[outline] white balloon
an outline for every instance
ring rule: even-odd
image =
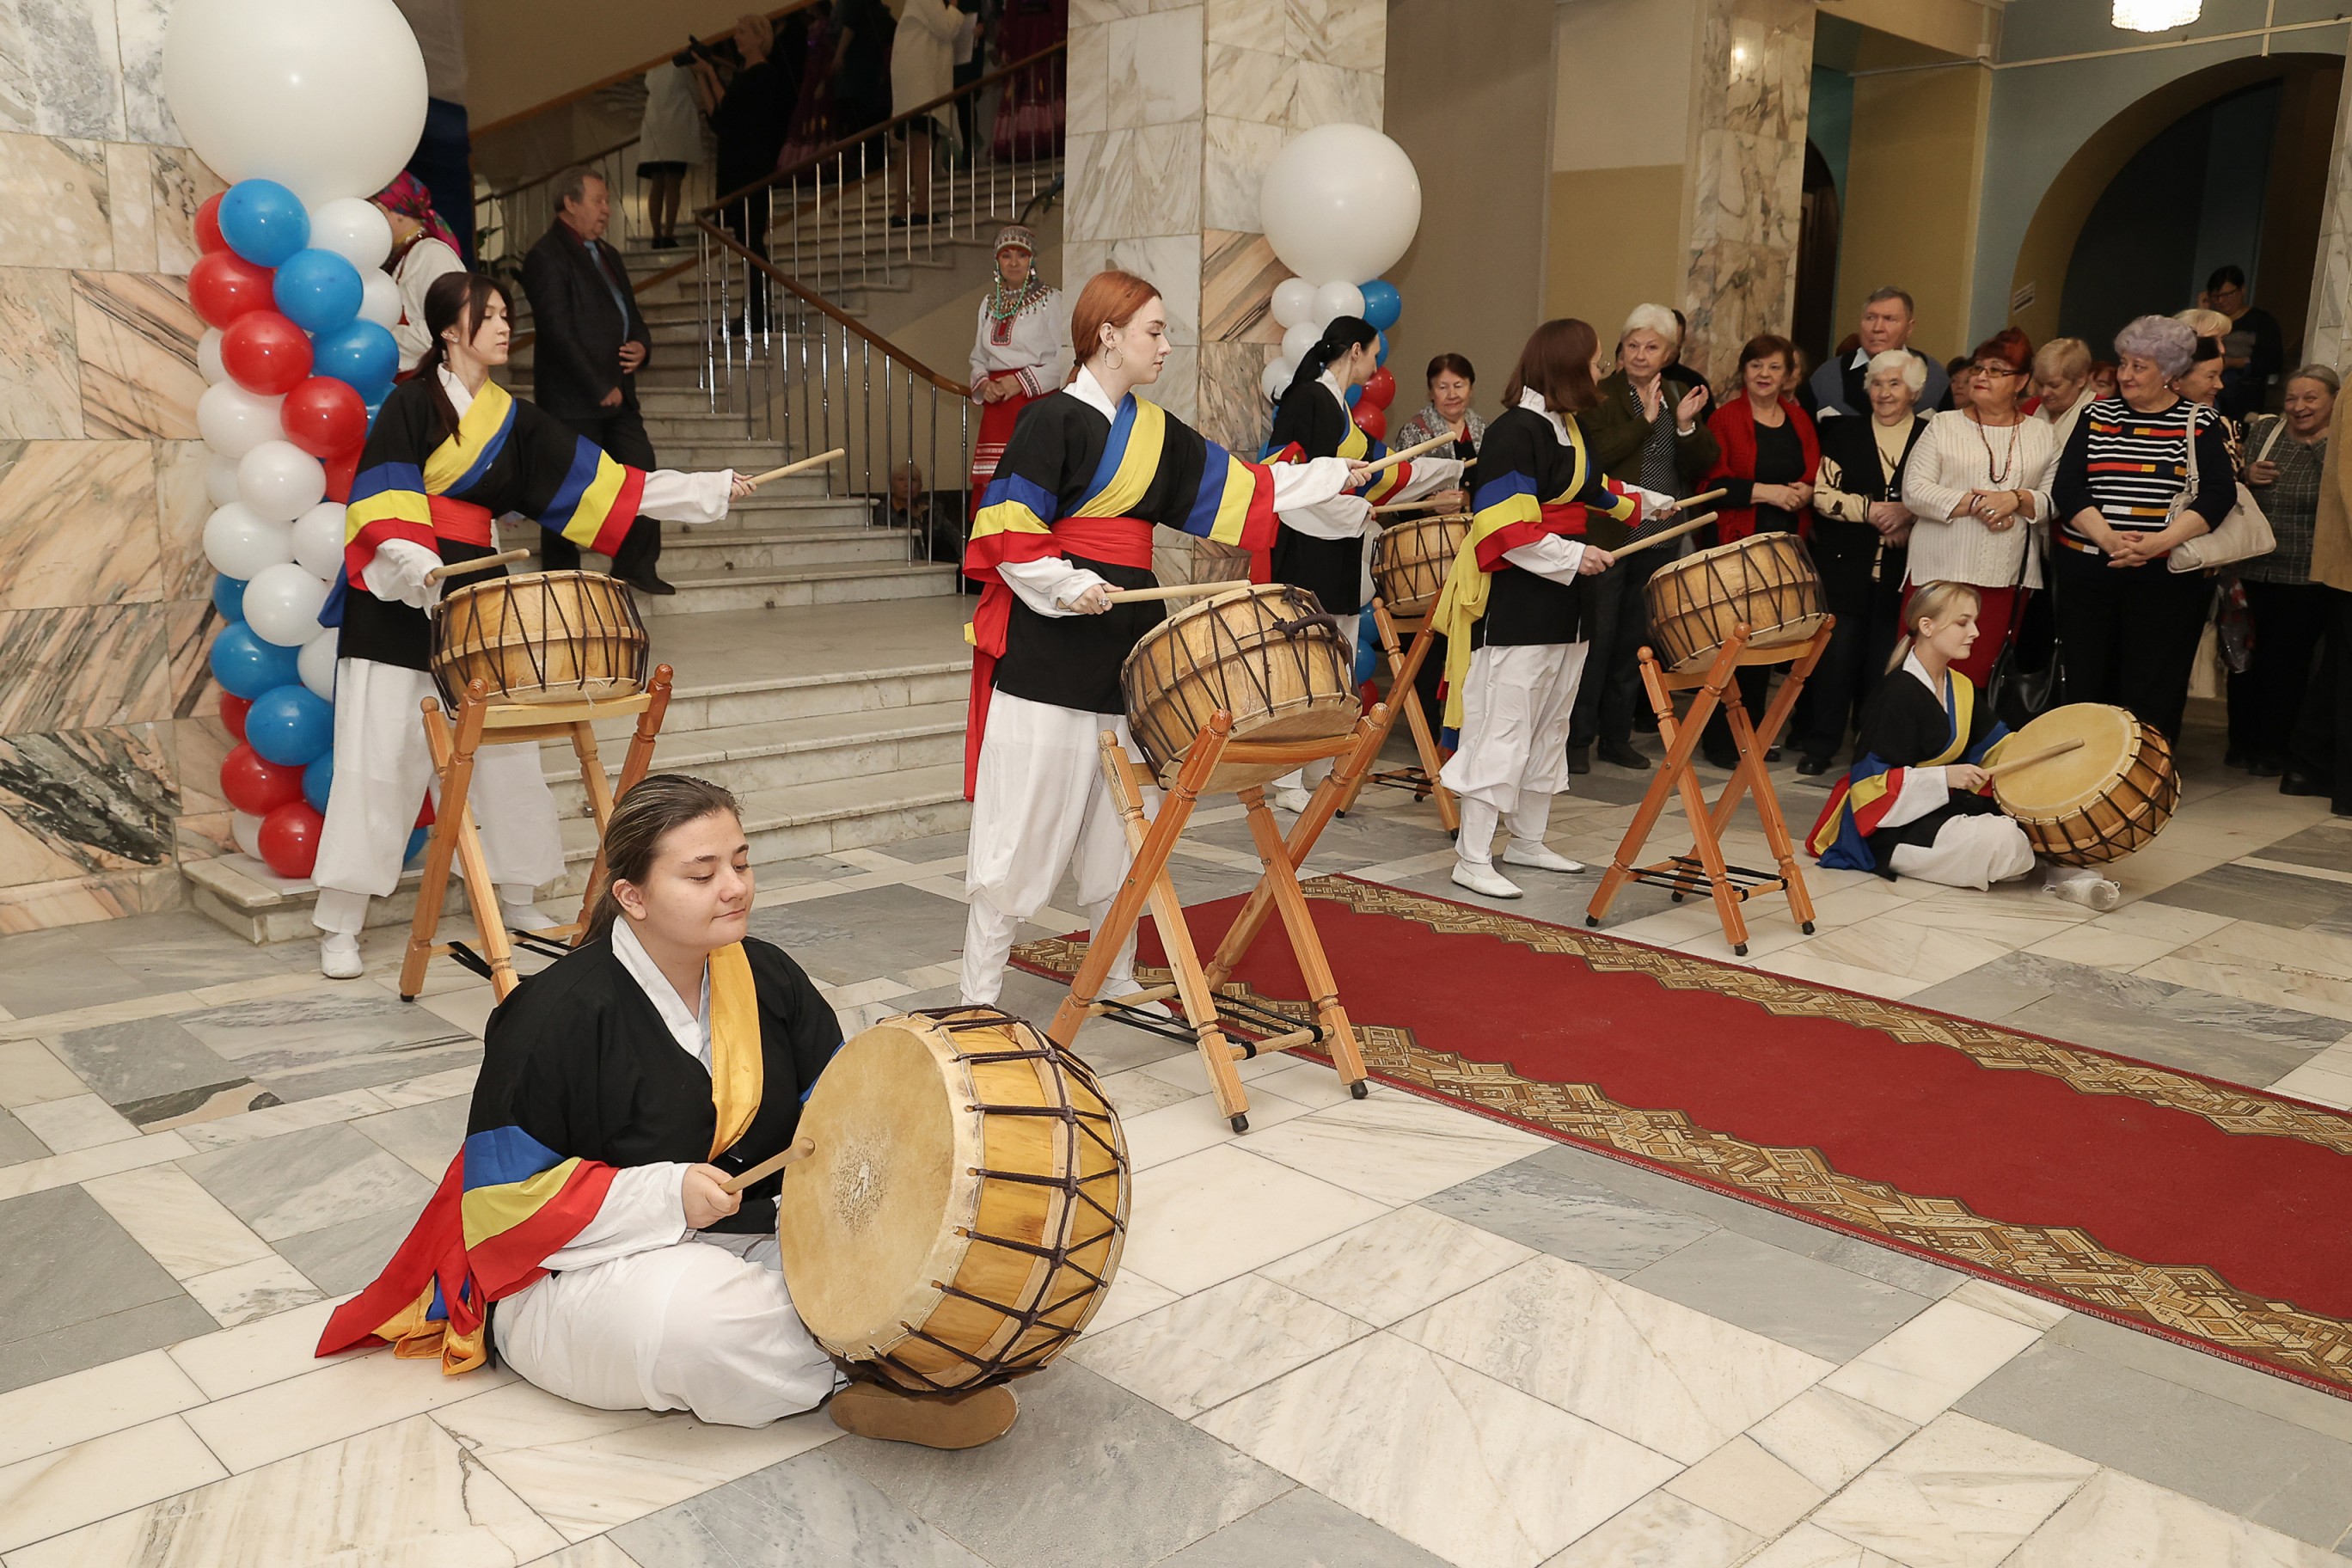
[[[1267,366],[1261,378],[1262,392],[1269,402],[1277,401],[1287,388],[1292,374],[1283,362],[1277,360]]]
[[[208,456],[205,480],[208,500],[215,507],[224,506],[239,500],[238,467],[236,460],[216,453]]]
[[[320,502],[325,494],[326,478],[321,463],[288,441],[278,439],[260,442],[245,454],[238,461],[239,499],[267,521],[289,523]]]
[[[1286,330],[1282,345],[1282,356],[1295,369],[1320,339],[1320,326],[1312,322],[1303,321]]]
[[[224,575],[247,583],[259,573],[274,565],[291,563],[290,531],[286,525],[265,521],[241,502],[233,502],[218,508],[207,520],[204,533],[204,548],[208,562]]]
[[[167,23],[163,70],[163,92],[188,144],[226,181],[267,177],[289,186],[313,212],[336,197],[372,195],[396,175],[417,145],[427,109],[427,84],[419,46],[393,0],[176,0]]]
[[[224,334],[220,328],[207,328],[200,336],[196,349],[196,360],[200,372],[208,384],[218,384],[230,379],[222,358],[221,344]]]
[[[263,821],[260,817],[240,811],[232,813],[232,831],[234,841],[240,851],[257,860],[260,858],[258,835]]]
[[[392,237],[388,220],[371,200],[349,195],[320,204],[310,212],[310,246],[345,257],[364,276],[380,270],[391,249]]]
[[[322,500],[301,514],[292,524],[289,539],[293,560],[323,581],[331,582],[343,563],[346,540],[346,516],[343,503]]]
[[[1270,304],[1270,312],[1276,323],[1286,329],[1311,320],[1314,309],[1316,294],[1315,285],[1301,278],[1293,278],[1277,284],[1273,290]]]
[[[321,629],[317,617],[325,602],[328,588],[314,574],[290,560],[266,567],[248,580],[244,595],[245,621],[257,637],[278,646],[300,647],[315,638]]]
[[[1315,127],[1290,141],[1268,167],[1261,185],[1261,225],[1277,258],[1303,279],[1361,280],[1383,276],[1411,246],[1421,216],[1421,186],[1411,160],[1398,144],[1380,132],[1360,125],[1335,123]]]
[[[371,321],[391,331],[398,325],[403,309],[398,286],[389,275],[380,270],[362,270],[363,296],[358,313],[361,319]]]
[[[1361,317],[1365,306],[1361,291],[1355,284],[1343,281],[1334,281],[1323,285],[1316,293],[1314,317],[1319,330],[1334,319],[1342,316]]]
[[[280,396],[259,396],[247,392],[231,381],[208,387],[197,401],[197,422],[200,434],[215,451],[232,459],[241,459],[258,444],[281,437]]]
[[[332,703],[335,693],[335,671],[339,631],[335,628],[326,628],[303,645],[298,656],[298,668],[302,683],[322,700]]]

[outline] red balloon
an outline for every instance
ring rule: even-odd
[[[219,711],[225,726],[236,740],[244,741],[247,717],[253,700],[224,691],[220,697]]]
[[[1386,366],[1379,366],[1364,384],[1359,406],[1368,404],[1381,410],[1391,406],[1395,392],[1396,384],[1393,375]]]
[[[236,809],[263,817],[288,804],[302,801],[302,768],[272,764],[242,742],[225,757],[220,776],[222,794]],[[237,727],[242,730],[242,714]]]
[[[412,828],[418,828],[429,826],[436,821],[434,800],[429,792],[421,802],[420,810]]]
[[[222,363],[235,382],[247,392],[265,396],[284,395],[310,375],[313,352],[309,335],[276,310],[253,310],[237,317],[225,330],[221,345]]]
[[[1372,439],[1384,439],[1386,433],[1385,413],[1381,408],[1372,405],[1368,398],[1359,402],[1353,411],[1353,423]]]
[[[365,437],[367,422],[365,406],[357,391],[343,382],[322,376],[310,376],[286,394],[281,408],[281,425],[286,438],[300,449],[322,460],[358,451]]]
[[[273,308],[274,269],[257,266],[226,248],[205,255],[191,268],[188,283],[191,306],[207,324],[226,330],[236,320],[251,310]]]
[[[321,813],[299,798],[275,808],[264,817],[257,837],[263,860],[277,875],[292,879],[307,879],[314,869],[323,823]]]
[[[201,253],[205,255],[226,250],[228,246],[218,226],[218,209],[226,192],[220,192],[207,197],[200,205],[194,217],[193,233]]]
[[[341,455],[322,459],[326,476],[325,498],[338,503],[348,503],[362,452],[362,447],[354,447]]]

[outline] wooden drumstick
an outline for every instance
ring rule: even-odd
[[[1698,517],[1629,543],[1611,552],[1612,561],[1619,561],[1631,554],[1693,532],[1716,521],[1717,513],[1710,511]]]
[[[1986,770],[1988,779],[1997,779],[2011,773],[2080,749],[2085,744],[2084,739],[2076,738],[2057,743],[2027,755],[2005,761]]]
[[[427,583],[437,583],[529,559],[529,552],[520,549],[511,549],[485,557],[444,564],[429,570],[425,579]]]
[[[755,489],[763,483],[826,463],[835,458],[845,456],[845,448],[836,447],[824,453],[774,468],[746,479],[745,483]]]
[[[1694,506],[1720,499],[1727,495],[1727,488],[1720,488],[1677,500],[1675,510],[1685,510]]]
[[[1372,472],[1379,473],[1418,456],[1423,456],[1440,447],[1452,446],[1457,438],[1449,434],[1436,437],[1411,447],[1391,452],[1377,461],[1365,466]]]
[[[738,1194],[767,1176],[812,1155],[816,1148],[812,1139],[802,1137],[782,1152],[721,1183],[722,1190],[731,1194]]]
[[[1234,590],[1250,588],[1253,584],[1246,579],[1169,585],[1147,589],[1108,591],[1108,599],[1113,605],[1171,600],[1181,598],[1211,596]]]

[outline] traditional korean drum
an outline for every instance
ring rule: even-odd
[[[1269,584],[1227,593],[1195,603],[1168,618],[1142,638],[1123,663],[1120,680],[1131,732],[1159,783],[1171,784],[1199,730],[1220,708],[1233,715],[1232,740],[1265,742],[1332,739],[1349,734],[1360,716],[1349,647],[1337,624],[1310,592],[1287,584]],[[1221,762],[1203,793],[1228,793],[1268,783],[1297,765]]]
[[[2005,764],[2066,742],[2081,742],[2075,749],[1997,775],[1992,789],[1999,805],[2022,828],[2037,852],[2063,864],[2084,867],[2110,863],[2152,842],[2179,805],[2179,781],[2169,744],[2161,733],[2139,722],[2127,710],[2111,705],[2081,703],[2057,707],[2028,723],[2003,743],[1998,762]]]
[[[1385,527],[1375,542],[1371,569],[1378,594],[1393,616],[1417,619],[1433,610],[1472,524],[1472,516],[1464,513],[1417,518]]]
[[[857,1374],[916,1392],[978,1389],[1041,1369],[1069,1346],[1096,1312],[1119,1264],[1129,1209],[1129,1161],[1119,1122],[1089,1066],[1024,1022],[992,1008],[961,1006],[887,1017],[845,1044],[819,1078],[799,1123],[814,1152],[786,1170],[781,1194],[779,1244],[795,1309],[815,1339]]]
[[[648,634],[625,586],[612,577],[575,570],[488,578],[447,592],[434,618],[433,671],[444,699],[453,709],[471,680],[480,678],[493,701],[530,704],[617,699],[643,690],[648,676]]]
[[[1794,532],[1767,532],[1696,552],[1659,568],[1646,584],[1645,595],[1655,654],[1669,671],[1685,673],[1705,669],[1743,621],[1750,629],[1749,648],[1781,647],[1809,639],[1828,616],[1822,586],[1803,541]]]

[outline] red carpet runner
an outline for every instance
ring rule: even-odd
[[[1307,883],[1312,907],[1369,1065],[1387,1081],[1822,1224],[1905,1249],[2352,1396],[2352,1116],[2235,1085],[1867,996],[1351,879],[1328,876]],[[1268,931],[1238,973],[1235,988],[1304,1021],[1304,985],[1278,931]],[[1021,966],[1058,978],[1072,973],[1084,944],[1055,939],[1016,950]],[[1189,910],[1203,953],[1223,935],[1241,900],[1232,898]],[[1142,958],[1160,956],[1147,923]]]

